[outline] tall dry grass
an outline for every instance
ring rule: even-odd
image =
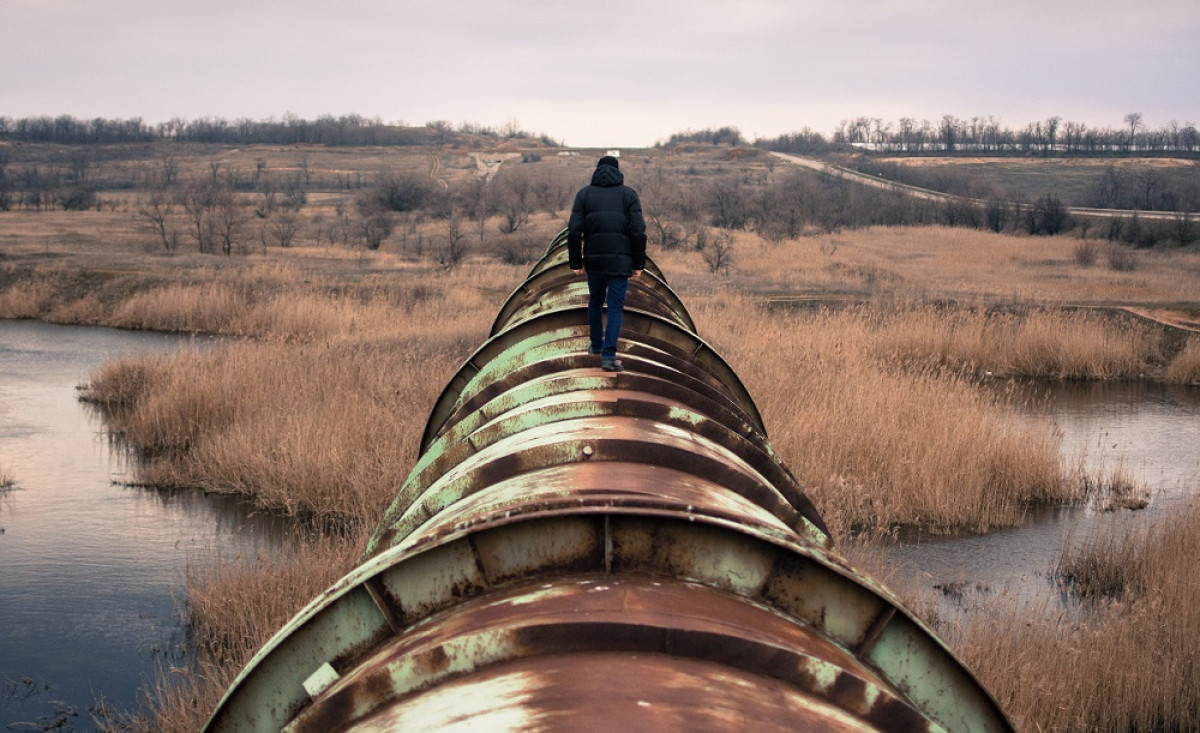
[[[1169,364],[1165,377],[1168,382],[1178,384],[1200,384],[1200,336],[1194,336],[1187,341],[1184,347]]]
[[[0,318],[13,319],[29,319],[41,317],[57,299],[59,293],[53,282],[42,280],[16,282],[0,292]]]
[[[205,351],[186,351],[170,356],[144,356],[109,363],[94,375],[87,397],[111,407],[110,426],[141,452],[136,479],[151,485],[247,494],[261,505],[303,516],[332,517],[367,525],[376,522],[415,460],[417,443],[432,403],[464,357],[463,342],[482,336],[459,333],[447,321],[445,332],[365,341],[346,339],[307,344],[240,342]]]
[[[1194,632],[1200,623],[1200,582],[1196,580],[1195,563],[1200,554],[1200,504],[1195,504],[1145,529],[1129,528],[1130,517],[1115,516],[1099,525],[1080,547],[1067,546],[1059,566],[1073,591],[1083,595],[1084,608],[1078,613],[1029,608],[1013,603],[975,609],[961,627],[948,631],[958,652],[1024,731],[1180,731],[1200,729],[1200,637]]]
[[[872,349],[881,360],[909,364],[945,366],[969,373],[1040,378],[1107,380],[1137,378],[1155,368],[1163,360],[1157,332],[1144,325],[1092,311],[1037,308],[1000,312],[979,308],[955,309],[926,305],[915,305],[877,311],[859,311],[846,317],[863,323],[873,341]]]
[[[932,532],[982,531],[1019,522],[1030,503],[1079,499],[1078,486],[1064,478],[1057,436],[1048,430],[1035,430],[1019,418],[1014,407],[967,376],[924,359],[899,360],[883,341],[897,338],[873,314],[857,311],[776,314],[767,318],[754,303],[733,297],[705,300],[696,312],[702,326],[748,385],[766,419],[772,443],[834,528],[882,533],[897,527],[913,527]]]
[[[752,389],[772,426],[772,442],[832,521],[877,533],[904,525],[935,532],[982,531],[1019,522],[1029,503],[1081,499],[1080,487],[1064,478],[1055,435],[1028,427],[994,390],[983,389],[970,372],[1002,360],[1004,343],[1037,342],[1052,316],[1031,318],[1033,337],[1007,321],[998,326],[985,314],[942,314],[927,308],[767,315],[749,300],[725,297],[701,300],[702,333],[709,332]],[[410,462],[429,407],[457,365],[483,337],[491,304],[461,296],[457,303],[429,298],[413,304],[401,318],[384,303],[332,304],[314,328],[279,319],[268,342],[238,342],[212,351],[143,357],[109,364],[92,378],[90,398],[115,407],[112,425],[147,456],[138,471],[146,483],[252,494],[264,505],[302,514],[372,518],[391,495]],[[1103,323],[1070,314],[1064,317],[1076,330],[1104,329]],[[1097,372],[1112,360],[1074,370]],[[402,323],[410,325],[403,335],[388,335]],[[1061,371],[1063,358],[1044,360]],[[1080,348],[1085,366],[1094,353]],[[282,307],[283,298],[262,307]]]

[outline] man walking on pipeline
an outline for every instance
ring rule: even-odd
[[[622,371],[624,367],[617,358],[617,345],[623,318],[623,311],[629,277],[640,277],[645,265],[646,235],[640,200],[636,191],[626,185],[617,158],[607,155],[599,159],[590,183],[576,194],[568,224],[569,267],[578,275],[586,271],[589,289],[588,318],[590,333],[589,354],[600,354],[602,368],[607,371]],[[607,324],[602,318],[607,310]]]

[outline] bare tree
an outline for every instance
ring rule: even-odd
[[[712,273],[727,272],[733,263],[733,243],[732,236],[727,232],[717,232],[708,241],[702,252],[702,256]]]
[[[418,209],[426,205],[435,195],[435,185],[429,177],[409,172],[403,173],[380,173],[368,197],[369,201],[378,209],[397,212],[405,212]]]
[[[188,220],[190,233],[197,243],[198,251],[205,253],[213,251],[215,242],[215,224],[212,213],[216,205],[218,187],[214,183],[212,179],[198,179],[190,182],[179,192],[179,201],[183,207]]]
[[[418,257],[423,256],[426,242],[423,227],[426,217],[423,211],[414,211],[399,215],[398,222],[400,234],[400,245],[402,249],[412,251]]]
[[[261,218],[269,218],[277,208],[278,204],[279,191],[273,176],[269,175],[262,175],[260,171],[256,176],[256,186],[261,199],[255,209],[255,215]]]
[[[165,187],[170,188],[176,185],[178,178],[178,163],[171,155],[165,155],[161,161],[161,168],[159,176],[159,182]]]
[[[1136,179],[1140,190],[1141,196],[1138,205],[1145,210],[1153,210],[1156,208],[1155,193],[1160,187],[1162,183],[1162,177],[1154,168],[1145,168],[1139,170],[1136,175]]]
[[[1035,235],[1056,235],[1067,229],[1070,223],[1070,214],[1059,198],[1051,194],[1046,194],[1038,199],[1032,207],[1026,211],[1026,226],[1029,233]]]
[[[656,235],[655,240],[660,248],[666,250],[677,249],[687,247],[690,243],[691,235],[687,228],[668,218],[663,210],[656,208],[651,210],[646,215],[647,223],[651,233]]]
[[[164,186],[159,184],[152,186],[148,195],[141,200],[136,210],[136,215],[141,225],[154,233],[161,241],[166,251],[174,251],[178,243],[178,236],[173,227],[169,226],[173,212],[173,199]]]
[[[247,220],[246,211],[232,190],[225,188],[220,191],[213,213],[214,229],[221,244],[222,253],[228,256],[232,254],[234,248],[241,240],[243,226]]]
[[[365,247],[373,251],[380,249],[383,241],[391,234],[395,227],[395,217],[388,211],[378,211],[363,216],[358,222],[358,233]]]
[[[533,194],[539,208],[551,216],[556,216],[570,203],[571,191],[568,183],[560,172],[551,170],[534,178]]]
[[[1134,147],[1138,130],[1142,128],[1143,124],[1143,115],[1139,112],[1130,112],[1124,116],[1124,121],[1129,127],[1129,133],[1128,144],[1129,148]]]
[[[445,269],[450,269],[458,265],[466,254],[466,241],[467,234],[463,226],[463,218],[461,212],[454,208],[446,218],[446,225],[445,244],[438,252],[437,257],[439,264]]]
[[[1007,203],[997,198],[993,198],[988,200],[985,206],[985,218],[988,228],[997,233],[1002,232],[1008,223],[1008,219],[1009,207]]]
[[[299,215],[290,211],[282,211],[269,220],[267,227],[274,241],[281,247],[290,247],[302,228],[302,223]]]
[[[497,182],[499,189],[497,193],[497,207],[502,219],[500,229],[503,233],[510,234],[517,231],[526,224],[537,206],[529,176],[523,173],[511,173],[501,177]]]
[[[497,252],[499,259],[506,264],[513,265],[526,265],[536,260],[540,255],[542,250],[538,242],[527,236],[518,237],[514,236],[501,237]]]
[[[0,149],[0,211],[9,211],[12,206],[12,189],[13,183],[7,173],[9,161],[9,152],[5,149]]]
[[[744,229],[749,219],[749,200],[744,181],[730,174],[715,181],[708,187],[708,202],[713,225],[724,229]]]

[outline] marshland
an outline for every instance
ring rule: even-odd
[[[1199,549],[1198,467],[1186,447],[1200,406],[1200,257],[1190,217],[1095,220],[1067,216],[1053,234],[1040,230],[1030,208],[1007,203],[1000,227],[987,213],[854,185],[840,175],[803,170],[757,147],[684,138],[656,148],[622,151],[621,169],[642,195],[651,231],[650,253],[692,314],[699,332],[741,375],[764,416],[772,445],[809,493],[845,552],[901,592],[992,690],[1021,730],[1186,730],[1200,725],[1200,644],[1195,638],[1200,590],[1190,566]],[[354,565],[371,530],[411,468],[428,411],[455,370],[485,338],[497,309],[564,223],[572,195],[603,151],[562,149],[544,140],[431,129],[404,145],[141,143],[110,145],[4,144],[5,211],[0,211],[0,318],[176,335],[173,342],[106,352],[78,376],[83,411],[121,462],[119,494],[237,502],[238,522],[269,521],[271,541],[246,542],[215,533],[211,543],[244,543],[227,553],[198,545],[169,579],[182,639],[132,705],[91,713],[101,728],[195,731],[248,657],[293,613]],[[1151,170],[1185,202],[1200,187],[1194,160],[1125,158],[1071,163],[1056,190],[1053,159],[912,160],[929,186],[939,165],[959,189],[994,201],[1054,200],[1080,206],[1116,176],[1140,181]],[[1098,385],[1130,395],[1127,414],[1166,404],[1181,433],[1151,436],[1184,446],[1168,470],[1151,458],[1125,459],[1113,419],[1074,428],[1068,402]],[[1027,577],[1004,588],[984,576],[933,577],[923,548],[1000,545],[1038,526],[1048,554],[1005,569]],[[0,446],[0,524],[16,535],[33,485],[9,441]],[[1091,405],[1125,401],[1104,392]]]

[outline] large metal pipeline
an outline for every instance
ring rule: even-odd
[[[587,349],[586,283],[568,269],[564,232],[496,315],[490,338],[464,363],[432,408],[416,465],[378,526],[360,565],[290,621],[241,672],[206,725],[209,731],[688,729],[785,729],[847,731],[1011,731],[1000,707],[935,634],[902,607],[889,591],[839,556],[817,511],[769,445],[759,411],[735,372],[698,334],[688,313],[653,262],[630,284],[620,350],[626,372],[606,373]]]

